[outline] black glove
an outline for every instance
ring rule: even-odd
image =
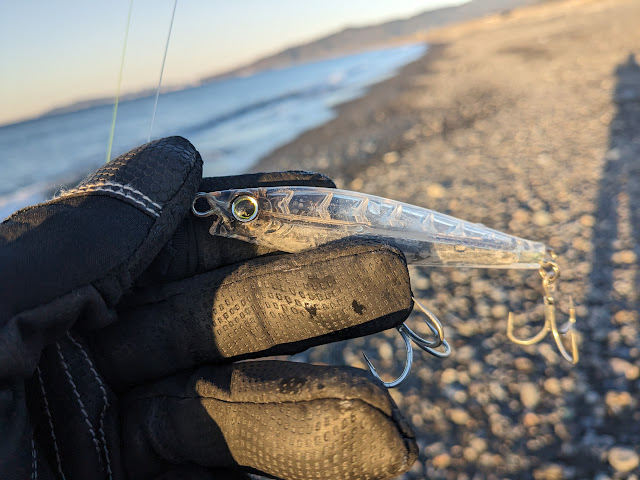
[[[257,246],[208,234],[209,221],[188,214],[195,192],[272,185],[334,186],[322,175],[300,172],[249,175],[201,180],[201,157],[187,140],[174,137],[149,143],[105,165],[72,190],[51,201],[19,211],[0,225],[0,478],[132,479],[157,478],[244,478],[247,471],[279,478],[325,479],[389,478],[407,471],[418,456],[414,436],[384,387],[363,370],[268,360],[230,363],[245,358],[298,352],[314,345],[372,333],[401,324],[413,307],[405,260],[399,251],[383,245],[364,242],[339,243],[296,255],[272,252]]]

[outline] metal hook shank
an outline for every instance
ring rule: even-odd
[[[565,325],[559,328],[557,324],[555,302],[553,296],[555,289],[555,282],[559,277],[560,273],[558,265],[550,259],[542,264],[539,271],[542,278],[542,282],[545,293],[544,299],[545,309],[545,322],[543,328],[535,335],[526,339],[520,339],[515,336],[513,332],[514,327],[513,312],[509,313],[507,321],[507,336],[513,342],[520,345],[531,345],[542,341],[550,331],[552,335],[561,355],[568,361],[575,365],[579,360],[579,354],[577,344],[577,340],[574,328],[576,321],[575,314],[575,310],[572,299],[570,299],[569,320]],[[571,346],[571,354],[567,351],[561,337],[568,335]]]
[[[364,358],[370,370],[374,377],[382,382],[386,388],[392,388],[398,386],[408,375],[411,369],[413,357],[413,350],[409,338],[405,332],[401,330],[403,326],[397,328],[397,329],[405,341],[405,345],[407,358],[403,372],[398,378],[390,382],[384,382],[378,374],[375,368],[365,353],[363,352]]]

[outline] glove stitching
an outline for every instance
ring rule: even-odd
[[[55,456],[58,470],[60,477],[64,479],[65,477],[62,470],[61,460],[58,447],[53,425],[52,418],[46,393],[43,380],[41,374],[39,367],[36,367],[36,374],[37,374],[46,414],[47,416],[50,432],[52,439],[54,451]]]
[[[149,212],[155,217],[160,217],[159,213],[157,212],[142,201],[122,191],[112,190],[114,189],[103,187],[97,187],[90,190],[85,190],[87,191],[79,193],[90,193],[98,191],[106,192],[110,193],[129,199],[138,204],[142,206],[145,210]]]
[[[317,401],[331,400],[340,401],[351,401],[364,403],[374,409],[379,411],[387,417],[392,418],[383,409],[363,399],[354,396],[338,397],[332,396],[311,398],[297,401],[293,400],[265,401],[266,402],[256,401],[237,401],[227,400],[217,397],[193,396],[167,395],[152,395],[138,397],[131,399],[130,402],[145,400],[167,399],[184,400],[215,400],[226,404],[239,405],[272,405],[295,404],[312,402]],[[396,410],[396,408],[391,407],[391,411]]]
[[[106,181],[104,182],[96,183],[85,185],[81,185],[64,193],[61,197],[72,195],[76,193],[90,193],[96,191],[104,191],[125,197],[141,205],[155,216],[159,216],[159,213],[151,207],[156,207],[158,211],[162,211],[162,206],[138,190],[126,184],[121,184],[116,182]],[[123,190],[127,190],[142,197],[142,199],[138,199],[122,191],[110,189],[109,186],[119,188]]]
[[[99,458],[101,458],[100,446],[91,422],[89,421],[89,417],[76,385],[70,372],[69,367],[65,360],[64,356],[61,351],[60,344],[56,341],[56,346],[58,354],[62,364],[65,371],[66,377],[70,384],[78,402],[80,409],[84,417],[85,422],[87,425],[90,433]]]
[[[80,350],[97,382],[103,398],[103,407],[100,416],[98,430],[100,434],[103,447],[106,467],[109,480],[113,478],[111,468],[109,451],[106,440],[106,435],[104,431],[104,420],[106,413],[106,411],[109,405],[105,387],[96,370],[93,363],[85,350],[80,343],[73,338],[69,332],[67,336],[72,343]]]
[[[158,203],[154,201],[143,193],[127,184],[122,184],[115,182],[110,181],[107,181],[94,184],[90,184],[77,187],[77,189],[89,189],[93,187],[98,187],[101,185],[105,185],[119,187],[137,194],[141,196],[141,197],[159,210],[162,210],[162,206]]]
[[[31,438],[32,460],[32,472],[31,479],[33,480],[37,480],[37,453],[35,447],[35,442],[33,436],[33,430],[32,432]]]

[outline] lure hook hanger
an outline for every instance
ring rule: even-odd
[[[444,329],[439,319],[428,309],[414,297],[412,297],[415,305],[424,313],[426,317],[424,321],[436,338],[431,341],[422,338],[403,323],[403,324],[396,328],[404,340],[407,357],[403,371],[398,378],[390,382],[384,382],[379,375],[367,355],[363,351],[363,355],[369,369],[375,378],[381,381],[388,389],[399,385],[408,375],[411,369],[413,358],[413,349],[411,345],[411,340],[421,349],[439,358],[445,358],[449,356],[451,352],[450,346],[444,337]],[[443,353],[435,349],[441,345],[445,347]]]
[[[509,313],[507,321],[507,336],[513,342],[520,345],[532,345],[541,342],[550,331],[561,354],[565,359],[573,364],[579,363],[579,356],[576,334],[574,328],[576,321],[575,314],[575,310],[572,299],[570,297],[569,319],[562,327],[558,327],[556,317],[556,312],[555,301],[553,297],[556,289],[556,283],[560,276],[560,271],[559,267],[555,261],[556,255],[551,251],[549,251],[551,259],[541,262],[539,272],[542,278],[542,284],[544,292],[544,309],[545,321],[544,325],[540,331],[532,337],[524,339],[518,338],[513,334],[514,324],[514,317],[512,312]],[[568,352],[563,342],[562,337],[568,335],[571,346],[571,353]]]

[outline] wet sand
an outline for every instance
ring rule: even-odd
[[[334,121],[308,132],[264,158],[255,170],[307,169],[327,173],[342,187],[417,204],[533,240],[544,241],[558,253],[562,276],[559,287],[560,319],[566,318],[569,295],[576,301],[582,360],[574,367],[560,357],[550,337],[537,346],[522,347],[509,342],[505,333],[508,310],[518,311],[517,324],[525,325],[527,311],[539,329],[542,310],[540,278],[535,271],[519,272],[417,268],[412,273],[413,292],[441,318],[454,351],[445,361],[416,352],[413,375],[392,394],[419,434],[420,460],[405,478],[466,479],[638,478],[640,455],[640,332],[638,315],[640,304],[640,66],[640,2],[633,0],[574,0],[551,2],[433,31],[420,38],[432,46],[423,58],[405,67],[398,76],[372,87],[366,96],[341,106]],[[404,354],[401,338],[391,331],[373,337],[317,348],[303,355],[312,361],[363,366],[360,351],[365,348],[391,376],[400,370]],[[516,332],[522,336],[537,332],[524,326]],[[415,318],[411,325],[426,334]]]

